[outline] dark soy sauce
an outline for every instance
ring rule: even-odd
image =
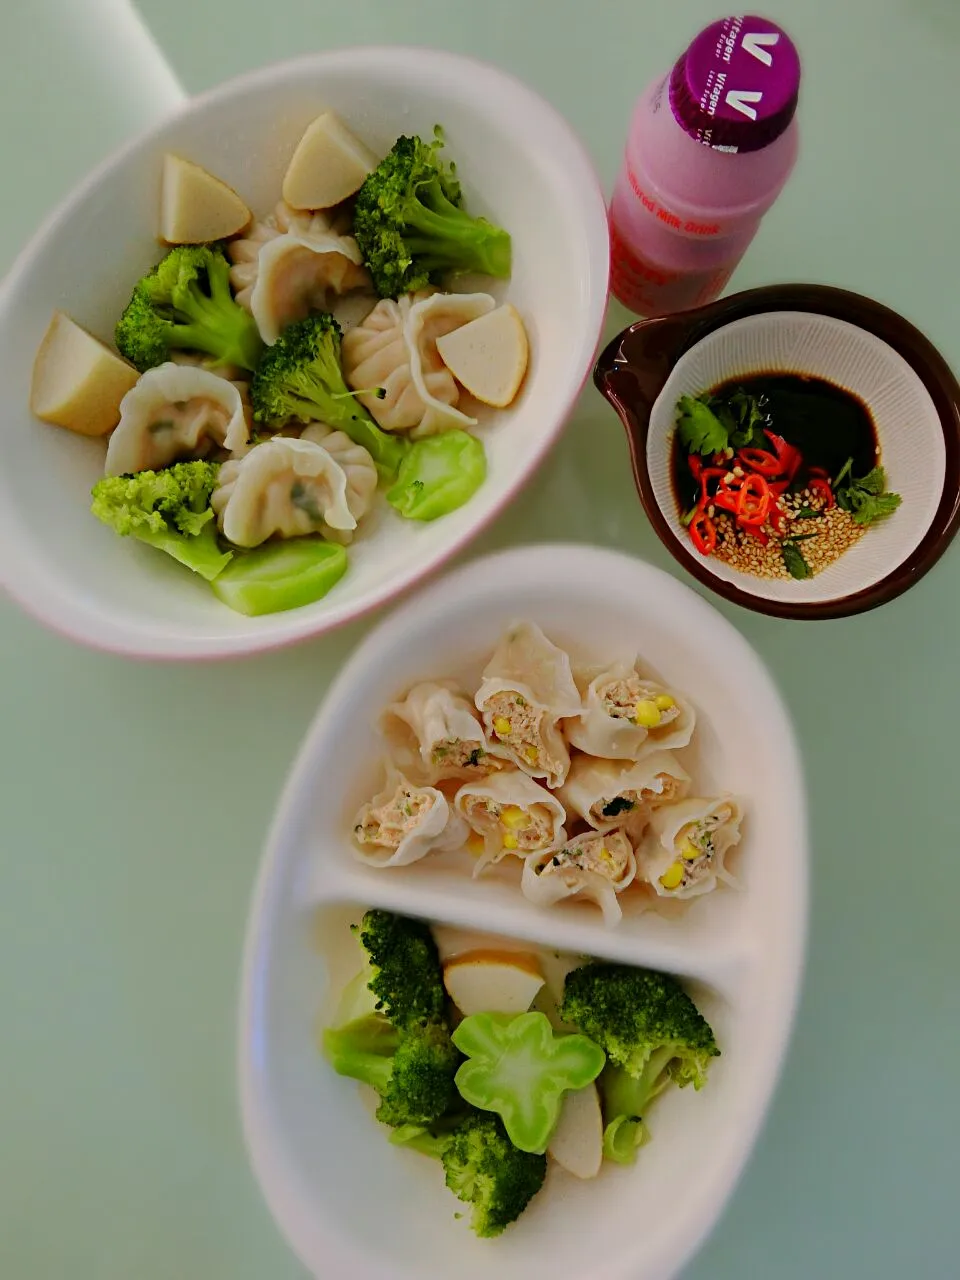
[[[790,373],[769,372],[731,379],[710,390],[710,394],[722,399],[740,389],[761,400],[768,417],[768,428],[799,449],[803,457],[803,464],[795,479],[794,489],[803,489],[810,467],[822,467],[833,480],[849,458],[853,458],[852,475],[862,477],[879,464],[879,444],[873,419],[865,403],[853,393],[822,378]],[[686,453],[675,436],[672,457],[674,487],[681,513],[697,502],[699,490],[690,473]]]

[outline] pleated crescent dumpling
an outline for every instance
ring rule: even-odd
[[[562,805],[547,789],[519,770],[508,769],[479,780],[467,783],[457,791],[454,802],[457,811],[483,840],[484,848],[474,867],[474,878],[488,866],[511,854],[519,857],[555,849],[565,841],[565,812]]]
[[[491,743],[500,748],[522,770],[554,787],[564,784],[570,764],[570,755],[559,726],[560,719],[578,715],[582,705],[568,655],[549,640],[538,626],[529,622],[518,622],[508,629],[486,667],[475,701]]]
[[[437,340],[493,310],[496,304],[490,295],[483,293],[466,294],[435,293],[414,302],[404,320],[404,336],[409,355],[410,375],[414,386],[425,407],[423,418],[413,432],[417,437],[456,427],[475,426],[478,420],[462,412],[456,407],[460,394],[451,399],[433,395],[428,377],[447,369],[437,349]]]
[[[330,310],[331,299],[367,285],[368,279],[362,264],[351,257],[351,252],[359,258],[359,250],[350,238],[330,236],[325,242],[304,242],[292,233],[275,238],[264,244],[259,253],[257,280],[250,297],[251,310],[264,342],[272,346],[287,326],[312,314]]]
[[[223,464],[211,501],[224,537],[239,547],[256,547],[272,536],[287,538],[325,532],[328,528],[338,531],[351,531],[357,527],[347,501],[347,478],[344,470],[321,445],[293,438],[276,437],[253,448],[243,459]]]
[[[558,793],[564,805],[600,832],[627,824],[632,837],[642,833],[655,807],[683,798],[690,786],[690,776],[671,752],[658,751],[647,754],[637,761],[610,760],[581,755],[575,756],[565,784]]]
[[[680,694],[643,675],[635,662],[619,661],[595,674],[590,673],[580,678],[584,681],[593,675],[586,687],[582,710],[576,719],[568,721],[564,727],[567,740],[584,753],[607,759],[639,759],[643,754],[657,750],[677,749],[689,744],[695,725],[695,713],[692,707]]]
[[[635,880],[637,865],[632,842],[621,828],[604,832],[590,831],[576,836],[557,850],[533,855],[525,859],[521,883],[522,892],[530,902],[543,906],[549,906],[568,898],[579,897],[594,901],[601,909],[606,927],[614,927],[623,917],[617,896]]]
[[[411,688],[404,698],[390,705],[383,714],[381,727],[395,762],[408,773],[431,783],[447,779],[465,779],[483,777],[504,768],[506,762],[492,754],[473,704],[460,691],[455,681],[440,680],[433,682],[422,682]]]
[[[291,235],[307,247],[321,247],[329,243],[331,235],[347,245],[342,250],[351,261],[360,264],[362,260],[351,235],[349,214],[341,212],[334,214],[322,211],[314,213],[294,211],[284,201],[280,201],[272,214],[253,223],[245,236],[230,241],[226,247],[231,262],[230,281],[237,303],[252,311],[252,295],[258,279],[260,250],[269,242],[283,235]]]
[[[369,511],[373,503],[377,489],[378,477],[376,466],[369,452],[343,432],[322,423],[315,423],[304,429],[300,435],[301,440],[322,446],[346,474],[346,503],[357,525]],[[325,538],[347,545],[353,540],[354,530],[334,528],[327,524],[323,531]]]
[[[390,765],[384,788],[362,807],[355,820],[353,830],[354,846],[352,850],[359,861],[377,867],[403,866],[419,860],[430,852],[452,849],[464,844],[469,831],[462,818],[453,811],[443,793],[431,787],[416,785]]]
[[[143,373],[120,403],[120,420],[109,440],[105,466],[106,475],[125,475],[140,471],[161,469],[179,460],[193,460],[205,457],[213,448],[242,449],[248,439],[249,430],[240,393],[231,382],[203,368],[167,361]]]
[[[344,377],[349,387],[362,393],[357,398],[385,431],[406,431],[422,426],[427,407],[414,382],[410,366],[410,355],[405,336],[405,325],[411,309],[416,302],[432,295],[436,291],[429,289],[417,293],[380,301],[363,320],[343,336],[341,350]],[[441,361],[438,367],[421,370],[423,380],[433,400],[450,404],[455,403],[460,395],[457,383]]]
[[[713,890],[719,881],[734,885],[736,880],[725,867],[725,856],[741,839],[742,808],[737,797],[727,795],[717,798],[691,798],[659,808],[652,816],[648,833],[637,849],[638,877],[650,884],[659,896],[683,899],[698,896]]]

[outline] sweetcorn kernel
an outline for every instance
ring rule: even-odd
[[[504,848],[508,850],[516,850],[519,846],[518,837],[508,832],[503,836],[502,843]]]
[[[661,694],[654,699],[656,707],[662,712],[674,708],[676,704],[674,699],[669,694]]]
[[[701,854],[701,850],[691,841],[687,839],[680,851],[680,857],[687,861],[692,861],[697,859]]]
[[[526,811],[519,807],[515,806],[506,806],[502,811],[500,817],[501,823],[506,827],[510,829],[519,829],[528,823],[528,817]]]
[[[510,733],[511,729],[510,721],[505,717],[499,716],[494,718],[493,723],[494,730],[497,735],[502,736]]]
[[[634,709],[634,719],[639,726],[650,728],[657,726],[660,722],[661,715],[654,700],[645,699],[637,702]]]
[[[669,891],[678,888],[684,877],[684,871],[681,863],[674,863],[660,878],[660,885]]]
[[[531,765],[536,765],[538,758],[538,754],[536,748],[529,746],[523,749],[522,754],[527,763]]]

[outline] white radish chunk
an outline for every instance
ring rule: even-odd
[[[324,112],[308,126],[291,159],[283,182],[282,195],[287,204],[297,210],[317,210],[331,208],[357,192],[365,179],[378,165],[377,157],[358,139],[354,136],[333,112]]]
[[[547,1152],[558,1164],[578,1178],[585,1179],[596,1177],[600,1170],[603,1153],[603,1122],[598,1092],[593,1082],[583,1089],[569,1092],[565,1095],[559,1121],[547,1147]]]
[[[482,403],[502,408],[508,406],[516,397],[526,372],[529,355],[529,345],[522,319],[512,304],[506,304],[436,339],[436,347],[445,365],[461,385]]]
[[[40,419],[86,436],[104,436],[119,423],[121,400],[136,383],[140,375],[135,369],[60,311],[56,311],[41,343],[34,362],[30,401],[32,412]]]
[[[161,186],[159,240],[172,245],[202,244],[235,236],[250,223],[252,215],[245,203],[229,186],[200,166],[169,153],[164,158]]]

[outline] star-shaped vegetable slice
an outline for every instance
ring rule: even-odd
[[[596,1079],[605,1064],[605,1052],[594,1042],[584,1035],[556,1033],[545,1013],[528,1012],[515,1016],[484,1012],[466,1017],[452,1034],[454,1043],[467,1059],[458,1069],[455,1080],[459,1092],[470,1105],[500,1114],[511,1142],[522,1151],[544,1154],[558,1120],[565,1092],[582,1089]]]

